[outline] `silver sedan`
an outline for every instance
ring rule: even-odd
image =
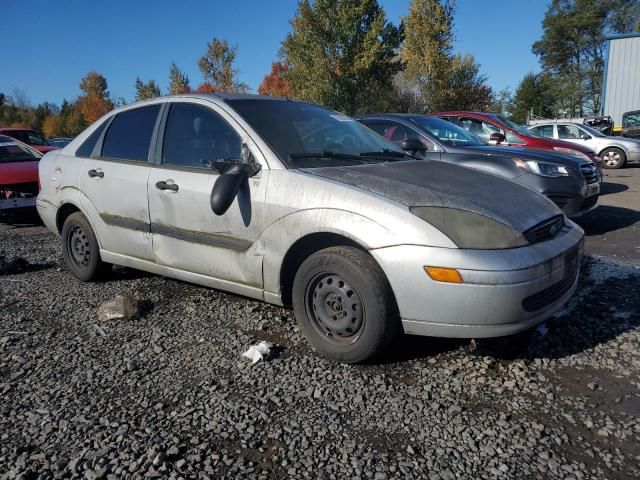
[[[557,139],[583,145],[594,151],[602,160],[603,167],[615,169],[623,167],[628,162],[635,162],[640,161],[640,140],[633,139],[616,136],[606,136],[601,132],[586,125],[569,122],[551,122],[547,123],[538,123],[528,127],[532,132],[540,136]]]
[[[61,236],[63,257],[69,270],[81,281],[90,281],[108,272],[111,264],[123,265],[291,307],[308,339],[319,352],[334,360],[359,363],[381,354],[399,333],[454,337],[488,337],[512,334],[534,326],[563,306],[576,288],[584,233],[549,200],[529,189],[493,175],[438,161],[417,161],[354,120],[312,104],[275,98],[243,95],[188,95],[165,97],[126,106],[107,114],[61,150],[50,152],[40,162],[41,191],[36,206],[47,227]]]

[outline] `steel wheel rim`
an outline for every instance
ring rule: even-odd
[[[618,164],[620,162],[621,158],[619,153],[610,151],[604,154],[603,158],[605,165],[610,166],[614,166]]]
[[[308,285],[305,292],[307,314],[315,331],[327,342],[336,345],[344,345],[351,344],[358,340],[363,330],[365,314],[361,295],[341,275],[330,273],[324,273],[316,276]]]
[[[91,257],[91,249],[89,240],[86,234],[80,226],[75,225],[70,228],[67,237],[67,245],[71,260],[78,268],[87,268],[89,265]]]

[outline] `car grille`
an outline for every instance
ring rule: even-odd
[[[586,183],[589,185],[599,182],[598,181],[597,169],[595,165],[586,163],[580,165],[580,171],[585,179]]]
[[[586,199],[585,199],[581,205],[581,210],[590,208],[591,207],[597,203],[598,199],[598,195],[595,195]]]
[[[531,244],[537,243],[552,237],[564,227],[564,215],[557,215],[538,224],[524,232],[524,236],[528,241]]]
[[[579,251],[577,247],[565,255],[565,271],[563,279],[551,286],[535,294],[524,299],[522,302],[523,309],[528,312],[535,312],[555,302],[564,296],[570,290],[576,279],[579,271]]]

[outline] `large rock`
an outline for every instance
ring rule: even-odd
[[[105,321],[121,319],[129,320],[135,316],[138,312],[138,300],[129,295],[118,295],[113,299],[105,302],[100,305],[97,312],[99,321]]]

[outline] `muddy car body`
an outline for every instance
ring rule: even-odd
[[[47,154],[40,165],[42,188],[37,207],[46,226],[61,235],[66,264],[79,279],[92,280],[106,263],[123,265],[248,296],[281,305],[292,305],[307,338],[322,353],[335,360],[358,363],[381,353],[397,333],[458,337],[508,336],[543,321],[566,302],[576,287],[583,234],[553,203],[529,189],[494,176],[446,163],[413,160],[392,144],[350,118],[315,105],[283,99],[243,95],[237,96],[183,95],[152,100],[120,108],[99,120],[63,149]]]

